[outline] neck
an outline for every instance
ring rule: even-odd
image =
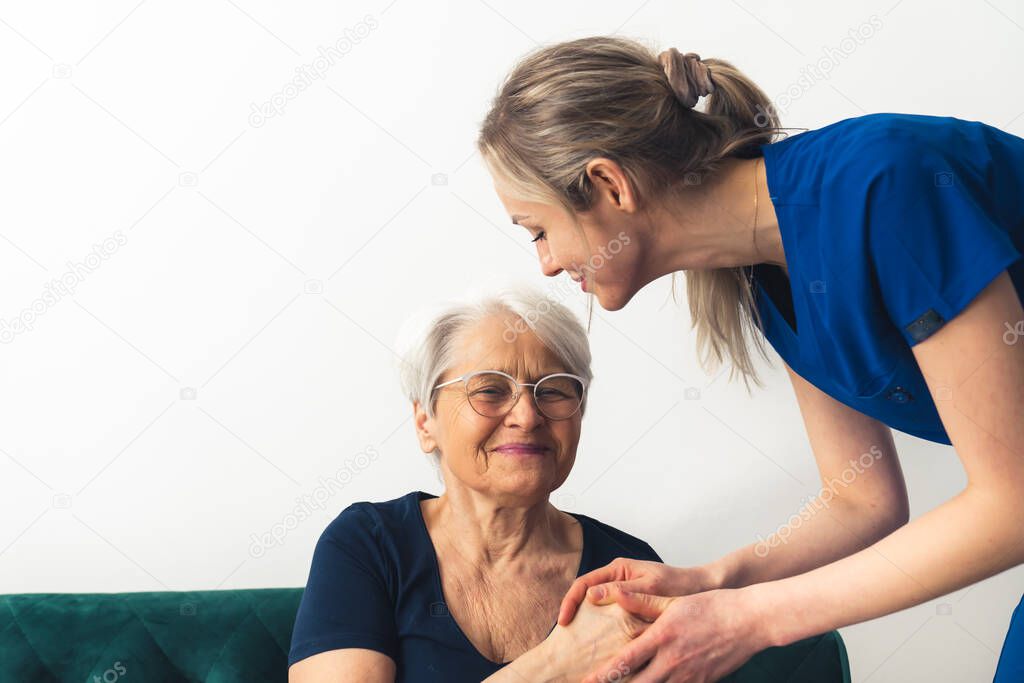
[[[700,185],[690,186],[671,196],[654,210],[650,223],[659,228],[653,232],[650,254],[652,266],[651,280],[679,270],[705,270],[766,263],[786,267],[785,256],[774,208],[770,199],[762,158],[749,159],[732,159],[722,162],[717,173]],[[755,225],[755,173],[756,179],[757,207]]]
[[[476,567],[487,570],[515,564],[524,559],[566,552],[573,549],[564,516],[545,499],[532,504],[510,504],[469,489],[449,486],[443,495],[429,502],[425,512],[429,528],[435,530],[437,537],[458,552],[464,560]]]

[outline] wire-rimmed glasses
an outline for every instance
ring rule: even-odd
[[[544,377],[533,383],[521,383],[506,373],[495,370],[483,370],[466,374],[435,386],[435,390],[460,382],[464,383],[469,405],[481,416],[495,418],[504,416],[511,411],[521,396],[522,387],[532,386],[535,405],[544,416],[552,420],[570,419],[580,409],[586,389],[586,384],[582,377],[568,373],[555,373]]]

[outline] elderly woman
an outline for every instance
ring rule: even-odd
[[[327,528],[318,542],[296,621],[289,656],[289,681],[426,682],[580,680],[588,663],[591,667],[640,634],[647,624],[617,606],[586,605],[569,626],[554,628],[560,602],[575,579],[620,557],[662,562],[648,543],[585,515],[558,511],[548,498],[567,478],[574,463],[591,375],[591,358],[586,332],[568,309],[533,292],[512,292],[448,310],[437,318],[403,363],[403,386],[412,403],[416,433],[423,451],[435,455],[446,489],[440,497],[416,490],[391,501],[349,505]],[[624,680],[627,672],[613,671],[609,680]]]
[[[646,630],[650,623],[616,604],[596,605],[584,600],[569,625],[556,625],[560,602],[576,578],[623,557],[642,561],[647,572],[656,574],[663,561],[648,543],[585,515],[558,511],[548,498],[569,477],[575,458],[591,375],[588,339],[580,323],[566,308],[532,291],[514,291],[444,311],[403,360],[403,384],[412,405],[420,448],[436,457],[446,491],[439,497],[417,490],[387,502],[350,504],[327,528],[318,541],[294,628],[288,662],[291,683],[358,681],[362,683],[575,682]],[[756,657],[729,681],[842,681],[841,642],[830,634]],[[604,672],[602,681],[626,681],[636,673],[615,665]],[[799,667],[804,677],[788,676]]]

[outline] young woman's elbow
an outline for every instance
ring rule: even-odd
[[[908,497],[891,497],[879,502],[861,503],[861,512],[871,521],[874,532],[874,540],[878,540],[892,533],[908,523],[910,518],[910,509]]]

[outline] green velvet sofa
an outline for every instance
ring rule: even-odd
[[[287,680],[287,654],[293,625],[302,591],[301,587],[175,592],[11,594],[0,596],[0,681],[23,683],[175,683],[202,681],[209,683],[255,683]],[[725,680],[734,683],[850,683],[846,651],[838,632],[832,632],[783,647],[766,649]]]

